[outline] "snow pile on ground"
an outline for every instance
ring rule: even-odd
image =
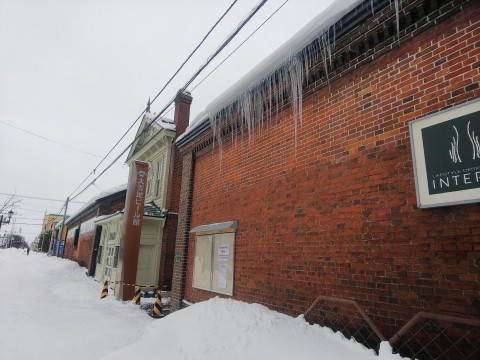
[[[126,303],[110,298],[99,300],[102,285],[85,276],[85,269],[70,261],[33,253],[28,256],[22,250],[0,250],[0,346],[0,360],[33,359],[133,359],[203,360],[270,359],[280,360],[303,359],[354,360],[373,359],[380,360],[401,359],[392,353],[387,343],[383,343],[379,355],[357,343],[344,339],[342,335],[316,325],[310,326],[302,317],[294,318],[269,310],[264,306],[217,298],[190,306],[186,309],[173,313],[162,319],[154,320],[130,302]]]
[[[348,341],[339,334],[317,325],[311,326],[302,317],[294,318],[272,311],[263,306],[226,299],[215,298],[174,313],[161,320],[149,325],[142,340],[112,353],[101,359],[106,360],[134,358],[138,353],[147,358],[154,358],[192,360],[210,360],[214,359],[231,360],[263,359],[288,360],[297,358],[302,360],[313,359],[343,360],[348,359],[398,359],[389,352],[388,346],[384,346],[381,356],[377,357],[374,352],[353,341]]]

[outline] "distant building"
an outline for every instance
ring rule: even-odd
[[[64,257],[78,262],[81,266],[86,267],[91,275],[95,273],[95,269],[98,246],[102,229],[95,226],[95,220],[99,217],[113,214],[122,210],[125,204],[126,184],[108,190],[94,197],[68,219],[65,223],[67,230]]]
[[[63,257],[64,250],[67,231],[67,226],[62,226],[64,220],[62,216],[62,220],[55,226],[53,237],[54,241],[53,248],[53,254],[54,256]],[[65,219],[66,221],[71,216],[67,215],[66,214]],[[59,233],[62,232],[62,234]]]
[[[51,231],[59,222],[63,220],[63,215],[59,214],[45,214],[44,216],[41,233],[44,233],[48,231]]]

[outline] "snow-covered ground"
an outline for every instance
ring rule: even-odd
[[[85,270],[73,262],[30,252],[29,257],[22,250],[9,249],[0,251],[0,360],[27,359],[41,360],[70,359],[132,359],[203,360],[263,359],[288,360],[294,359],[337,360],[375,359],[380,360],[401,358],[392,354],[387,344],[383,343],[379,356],[359,344],[348,340],[326,328],[309,325],[302,317],[294,318],[269,310],[264,306],[217,298],[191,306],[186,309],[173,313],[162,319],[154,320],[133,304],[118,301],[111,297],[100,301],[101,285],[85,275]]]

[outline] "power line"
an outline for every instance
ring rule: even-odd
[[[43,210],[36,210],[30,209],[19,207],[16,209],[20,210],[32,212],[36,212],[45,213],[45,211]]]
[[[222,65],[242,46],[259,30],[285,5],[289,0],[285,0],[271,15],[252,32],[246,39],[242,42],[223,60],[208,74],[196,85],[192,88],[192,92],[200,85],[209,77]]]
[[[39,224],[25,223],[15,223],[15,225],[27,225],[38,226],[36,225],[40,226],[44,224]]]
[[[24,132],[42,139],[71,149],[75,151],[99,158],[102,158],[102,156],[91,153],[71,146],[43,136],[32,132],[13,125],[0,120],[0,123],[2,123],[13,128]]]
[[[220,22],[227,14],[235,4],[238,0],[234,0],[233,2],[220,18],[217,21],[207,33],[202,40],[195,48],[190,54],[187,58],[168,81],[160,91],[154,98],[152,102],[156,100],[158,97],[169,84],[188,61],[203,43],[208,37],[210,34]]]
[[[189,80],[177,93],[181,93],[187,89],[187,88],[200,74],[210,63],[232,40],[260,9],[268,0],[261,0],[237,26],[216,50],[210,55]],[[146,132],[174,102],[176,98],[176,94],[171,101],[166,105],[144,129],[107,167],[91,182],[87,186],[74,196],[70,196],[71,199],[75,199],[85,191],[113,165],[133,144],[140,137]],[[164,129],[160,129],[144,144],[141,146],[144,147]]]
[[[229,12],[238,0],[234,0],[232,3],[223,14],[215,23],[210,29],[200,42],[188,56],[176,71],[162,88],[156,95],[151,102],[149,100],[148,107],[152,103],[162,94],[165,89],[177,75],[185,65],[209,36],[211,33]],[[71,196],[84,184],[91,175],[95,173],[98,168],[125,137],[145,113],[147,109],[144,109],[127,130],[113,146],[93,170],[81,183],[72,193]],[[112,162],[115,162],[119,159],[117,158]]]
[[[0,193],[0,195],[12,196],[10,195],[12,195],[16,197],[23,198],[38,200],[50,201],[57,202],[64,202],[65,200],[56,199],[37,197],[23,195],[13,194],[4,193]],[[75,203],[84,204],[85,202],[76,201]]]
[[[39,221],[43,221],[43,219],[33,218],[28,218],[20,217],[16,216],[15,218],[17,219],[24,220],[30,220]]]

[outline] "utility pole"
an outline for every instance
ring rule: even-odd
[[[68,196],[66,200],[64,214],[62,224],[60,231],[59,240],[59,252],[60,250],[63,232],[65,224],[67,211],[68,208],[69,198]],[[64,248],[62,254],[62,258],[63,258],[65,250],[66,244],[66,238]],[[59,255],[57,251],[57,256]]]
[[[48,254],[47,252],[48,256],[51,256],[51,253],[53,245],[53,238],[54,232],[54,228],[52,225],[51,237],[49,247]]]

